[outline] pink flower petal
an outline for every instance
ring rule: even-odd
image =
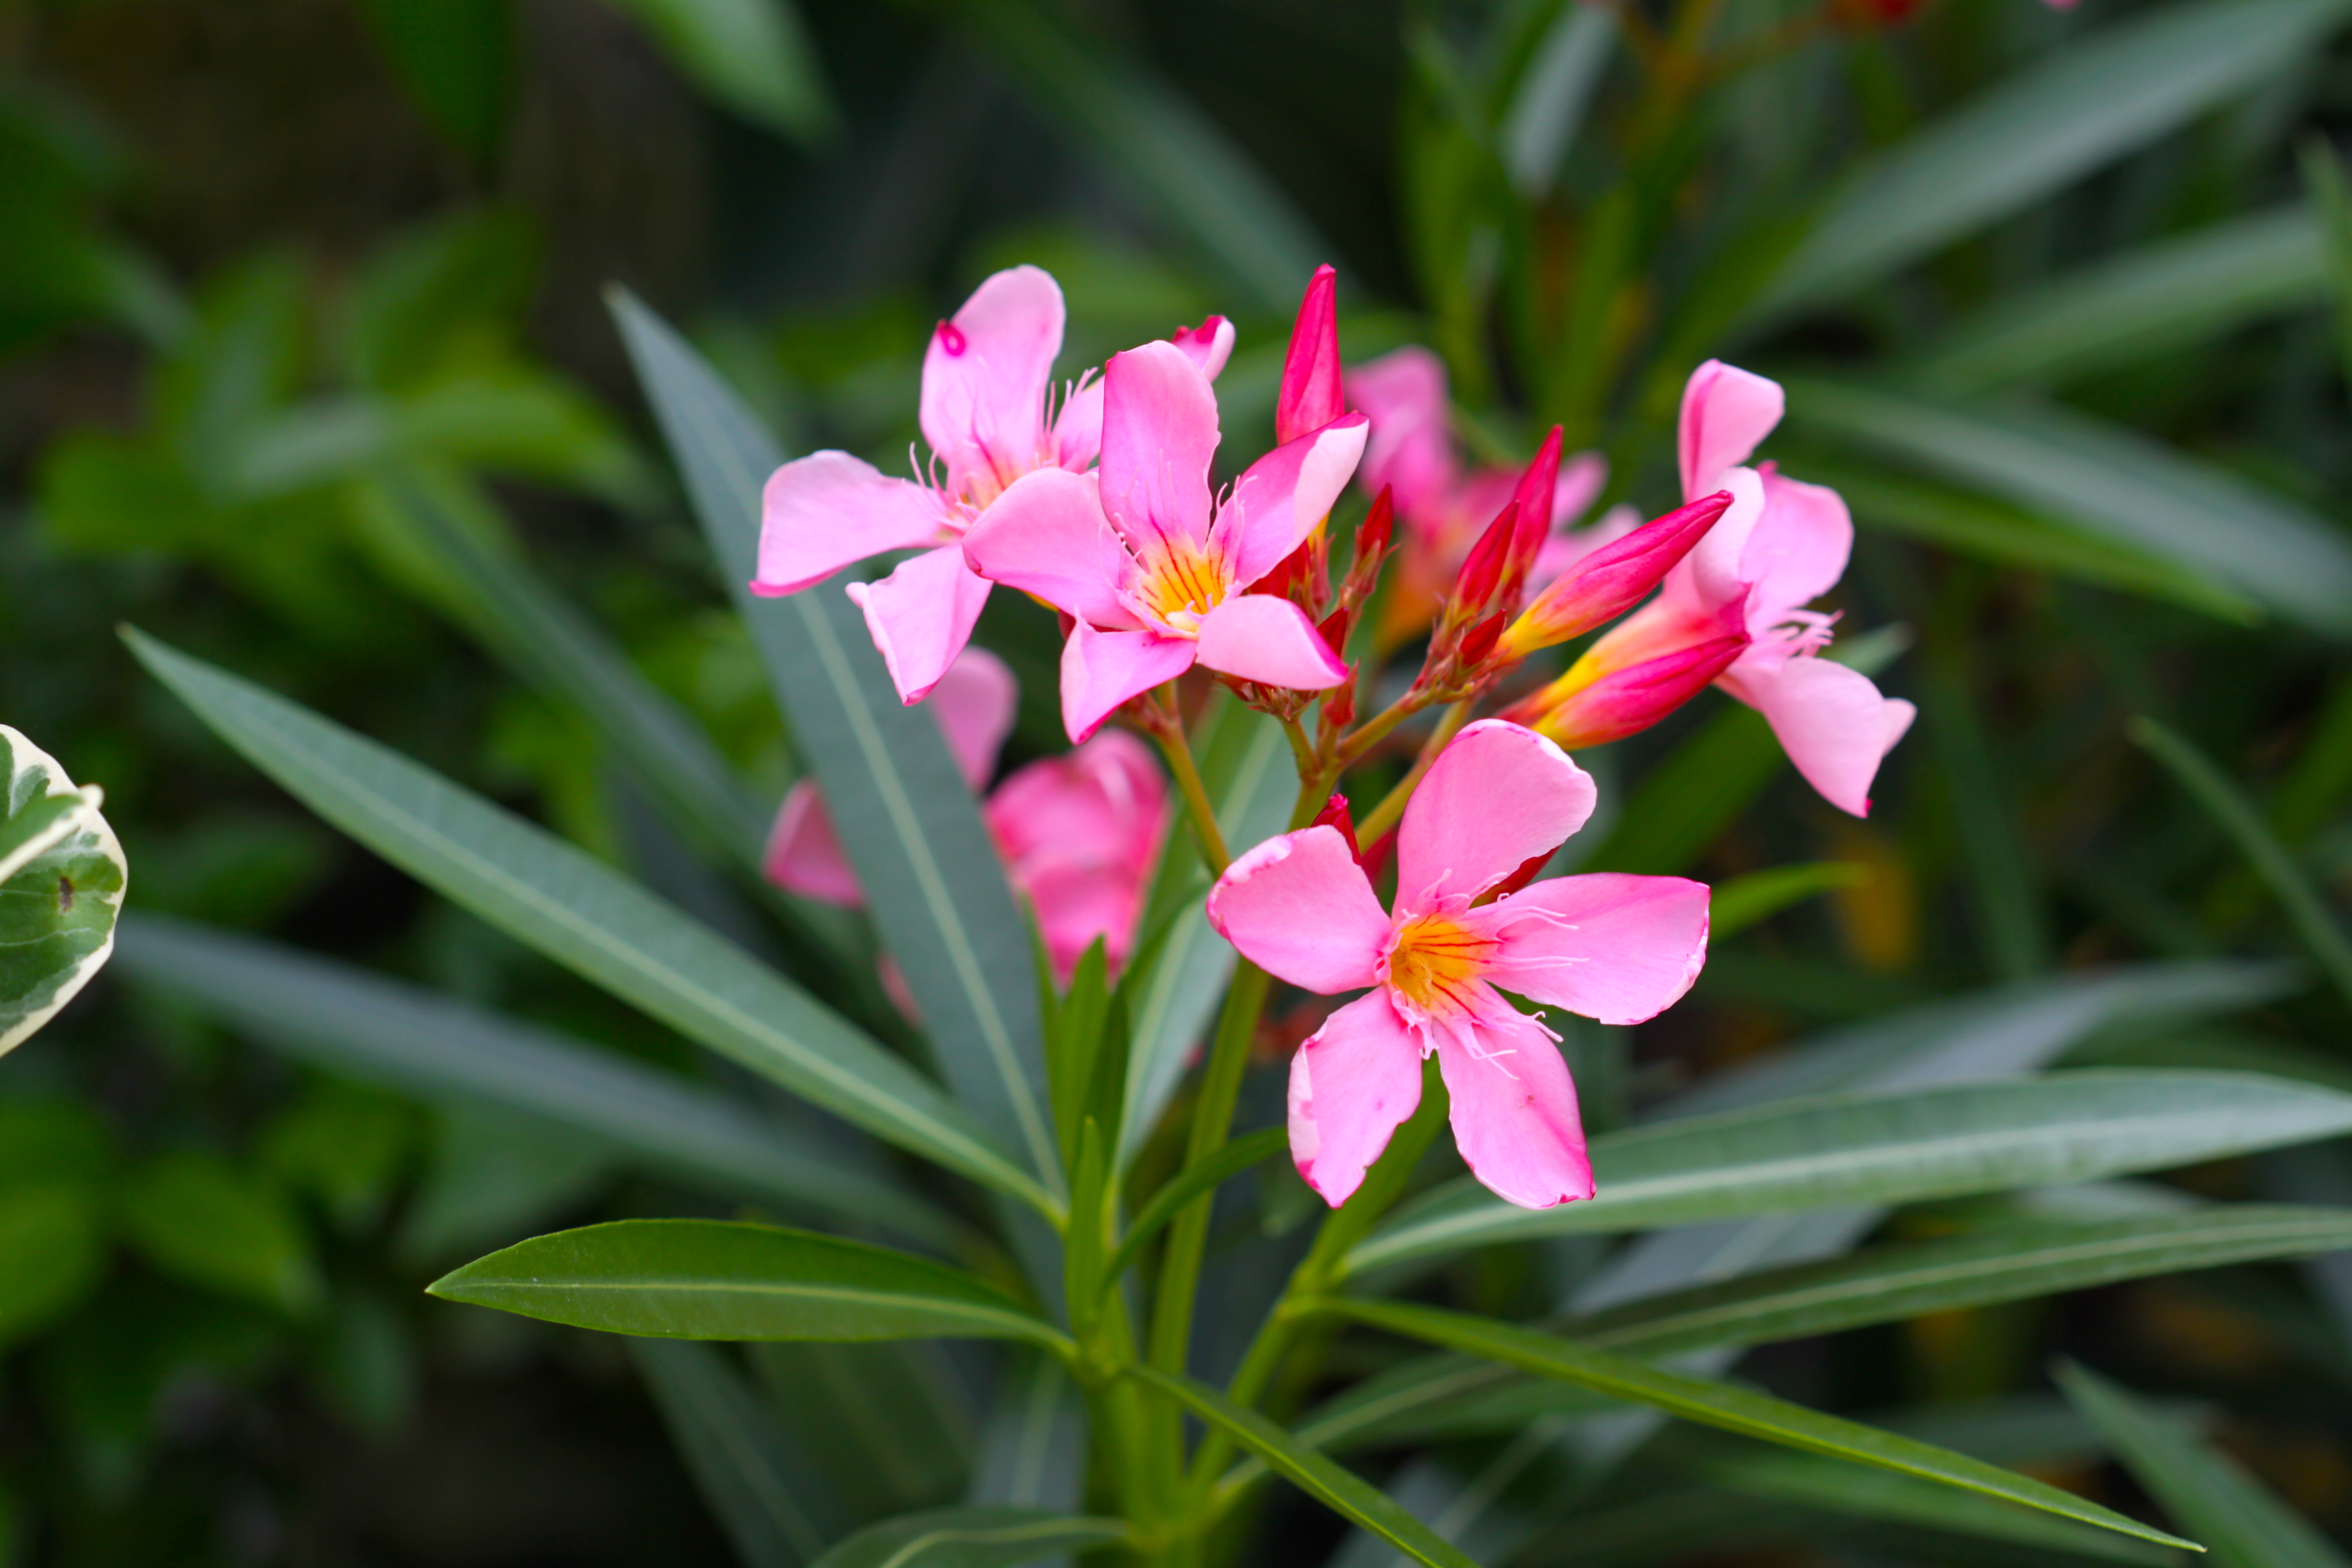
[[[1418,1109],[1423,1087],[1422,1047],[1380,990],[1335,1011],[1293,1057],[1288,1085],[1288,1123],[1292,1157],[1302,1178],[1334,1208],[1351,1197],[1400,1125]]]
[[[1213,315],[1205,319],[1199,327],[1178,330],[1169,341],[1187,357],[1208,381],[1213,382],[1226,364],[1235,340],[1235,329],[1229,319]]]
[[[1103,381],[1097,371],[1085,372],[1070,388],[1056,414],[1052,430],[1055,463],[1073,472],[1083,472],[1091,468],[1098,458],[1102,437]]]
[[[1541,880],[1475,913],[1482,928],[1502,944],[1486,977],[1495,984],[1611,1025],[1633,1025],[1656,1016],[1685,994],[1704,966],[1708,929],[1709,889],[1682,878],[1602,873]]]
[[[1565,459],[1554,486],[1551,520],[1554,529],[1565,528],[1586,510],[1605,487],[1609,470],[1606,458],[1594,452],[1580,452]]]
[[[1721,684],[1764,714],[1793,764],[1827,801],[1853,816],[1868,816],[1869,792],[1881,761],[1908,729],[1916,711],[1908,701],[1883,697],[1868,678],[1847,667],[1816,656],[1788,658],[1775,668],[1748,669],[1744,660],[1727,671]]]
[[[1325,690],[1348,679],[1349,672],[1303,610],[1290,600],[1268,595],[1242,595],[1216,605],[1200,623],[1198,637],[1199,661],[1220,672],[1266,685],[1301,690]]]
[[[1033,266],[1020,266],[994,274],[983,281],[950,321],[941,323],[932,335],[923,370],[919,421],[928,445],[944,460],[959,487],[972,476],[992,476],[984,488],[992,492],[1034,465],[1041,456],[1045,404],[1051,369],[1063,340],[1065,310],[1061,290],[1051,276]]]
[[[1197,650],[1192,641],[1146,630],[1099,631],[1081,618],[1066,642],[1061,663],[1063,710],[1066,730],[1074,743],[1084,743],[1123,702],[1179,676],[1194,663]]]
[[[983,787],[994,770],[998,754],[1012,727],[1017,706],[1019,684],[1001,658],[985,649],[968,646],[934,686],[928,704],[966,782],[975,792]]]
[[[1496,1000],[1497,1006],[1474,1025],[1482,1056],[1476,1056],[1459,1039],[1441,1037],[1437,1048],[1441,1070],[1451,1098],[1450,1120],[1462,1157],[1478,1181],[1512,1205],[1540,1209],[1592,1197],[1594,1188],[1574,1085],[1554,1040],[1536,1023]]]
[[[821,451],[782,466],[765,482],[755,592],[774,596],[799,592],[858,562],[887,551],[939,543],[952,536],[948,514],[937,493],[909,480],[887,478],[865,462],[840,451]]]
[[[1749,610],[1751,632],[1759,635],[1781,620],[1789,611],[1811,603],[1838,584],[1850,556],[1854,531],[1846,504],[1834,489],[1788,479],[1768,469],[1760,477],[1765,507],[1742,552],[1739,572],[1752,585]]]
[[[1681,406],[1678,437],[1679,465],[1685,501],[1720,487],[1723,471],[1746,462],[1760,441],[1779,424],[1784,411],[1784,395],[1778,383],[1711,359],[1697,368],[1688,380]]]
[[[863,907],[862,889],[838,842],[818,788],[813,779],[801,779],[787,791],[766,845],[761,868],[769,880],[780,888],[805,898],[854,909]]]
[[[1138,625],[1117,591],[1134,565],[1100,510],[1096,477],[1047,467],[1025,475],[998,498],[963,538],[963,555],[972,570],[990,580],[1032,595],[1101,628],[1132,629]]]
[[[1280,446],[1243,472],[1219,514],[1211,534],[1218,550],[1232,565],[1234,583],[1244,587],[1255,583],[1298,547],[1323,519],[1357,468],[1370,427],[1365,416],[1358,414],[1338,418],[1307,436]]]
[[[1206,541],[1211,514],[1210,468],[1219,439],[1216,403],[1207,380],[1181,350],[1165,342],[1149,343],[1113,356],[1107,365],[1102,454],[1098,473],[1102,510],[1133,549],[1141,555],[1181,535],[1197,543]]]
[[[988,595],[990,584],[969,569],[961,544],[949,544],[909,558],[879,583],[847,584],[848,595],[864,612],[869,632],[904,702],[911,706],[926,698],[965,647]]]
[[[1392,488],[1398,509],[1418,522],[1438,509],[1457,480],[1458,468],[1453,446],[1445,371],[1442,361],[1427,349],[1411,345],[1356,368],[1346,379],[1347,401],[1369,417],[1373,427],[1360,473],[1364,489],[1376,492],[1384,486]]]
[[[1473,897],[1515,871],[1531,858],[1557,848],[1590,817],[1597,796],[1592,779],[1549,740],[1517,723],[1491,718],[1470,724],[1445,748],[1408,803],[1399,831],[1397,903],[1400,917],[1426,910],[1442,899]]]
[[[1335,994],[1373,984],[1376,964],[1389,943],[1392,928],[1345,837],[1335,826],[1317,826],[1268,839],[1236,858],[1210,891],[1205,908],[1210,923],[1248,960],[1289,984],[1321,994]]]
[[[1139,886],[1151,873],[1168,814],[1166,785],[1144,742],[1123,731],[1105,731],[1067,754],[1035,761],[1014,772],[992,794],[983,809],[993,837],[1019,881],[1024,868],[1073,867],[1112,873]]]
[[[1711,616],[1747,601],[1749,586],[1742,565],[1749,542],[1762,522],[1767,508],[1762,477],[1752,468],[1736,468],[1720,473],[1716,489],[1730,493],[1733,501],[1705,536],[1664,579],[1661,601],[1691,616]]]

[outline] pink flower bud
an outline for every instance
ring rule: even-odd
[[[1307,435],[1339,418],[1344,411],[1336,316],[1336,270],[1327,264],[1314,273],[1301,305],[1288,347],[1276,411],[1276,432],[1278,445]]]
[[[1530,696],[1504,715],[1538,731],[1567,751],[1593,746],[1636,733],[1660,721],[1713,681],[1747,648],[1749,640],[1743,633],[1734,633],[1684,646],[1662,656],[1595,675],[1584,660],[1554,683]]]
[[[1501,655],[1513,660],[1579,636],[1616,617],[1643,598],[1721,518],[1733,500],[1729,491],[1719,491],[1685,505],[1590,553],[1549,585],[1511,626],[1498,644]]]

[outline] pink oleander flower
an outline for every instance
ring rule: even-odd
[[[1165,784],[1147,748],[1131,735],[1111,731],[1064,755],[1036,761],[1013,772],[990,794],[981,808],[1014,890],[1030,904],[1056,980],[1066,986],[1077,962],[1098,937],[1114,975],[1129,957],[1169,814]],[[967,648],[939,680],[930,705],[961,773],[975,792],[985,785],[1013,721],[1018,690],[1008,668],[983,649]],[[803,778],[788,791],[769,841],[764,868],[770,879],[791,892],[846,907],[862,907],[864,894],[839,845],[814,782]]]
[[[1359,478],[1368,494],[1388,486],[1405,525],[1405,546],[1391,593],[1387,629],[1394,636],[1418,629],[1443,599],[1475,542],[1521,487],[1522,474],[1507,468],[1483,468],[1465,472],[1457,452],[1444,363],[1428,349],[1411,345],[1358,367],[1345,379],[1349,401],[1370,418],[1373,428]],[[1576,531],[1570,526],[1600,493],[1607,477],[1607,463],[1596,454],[1581,452],[1559,464],[1542,546],[1529,566],[1528,587],[1538,591],[1588,551],[1620,537],[1640,520],[1628,509],[1614,509],[1592,528]]]
[[[1324,690],[1347,679],[1348,669],[1301,608],[1285,597],[1250,591],[1307,537],[1351,476],[1365,442],[1366,420],[1353,414],[1280,446],[1244,471],[1223,499],[1212,495],[1209,467],[1220,437],[1216,407],[1206,375],[1177,347],[1156,342],[1113,356],[1105,370],[1100,471],[1093,475],[1044,468],[1015,482],[963,539],[972,571],[1044,600],[1074,618],[1061,664],[1065,726],[1074,742],[1084,742],[1121,704],[1200,665],[1241,679],[1292,689]]]
[[[1548,879],[1495,897],[1580,828],[1596,801],[1593,781],[1552,742],[1519,725],[1489,719],[1467,726],[1435,763],[1408,805],[1398,835],[1395,909],[1383,910],[1346,837],[1334,826],[1316,826],[1264,842],[1235,860],[1209,894],[1208,918],[1244,957],[1287,983],[1324,994],[1371,988],[1333,1014],[1293,1058],[1288,1096],[1291,1151],[1302,1176],[1335,1208],[1345,1202],[1421,1098],[1423,1058],[1436,1053],[1459,1152],[1479,1181],[1508,1202],[1537,1209],[1591,1196],[1594,1189],[1573,1084],[1553,1032],[1504,998],[1503,989],[1613,1025],[1652,1018],[1687,992],[1705,963],[1709,889],[1680,878],[1593,874]]]
[[[1020,266],[992,275],[931,337],[923,369],[919,421],[932,459],[919,479],[892,479],[845,452],[824,450],[783,465],[767,481],[754,592],[776,596],[800,592],[870,556],[905,549],[921,550],[878,582],[848,585],[904,702],[925,698],[965,647],[989,593],[989,584],[966,567],[961,538],[1021,477],[1040,470],[1076,473],[1094,465],[1102,439],[1102,384],[1087,372],[1056,403],[1050,372],[1062,342],[1066,311],[1058,284],[1035,266]],[[1230,353],[1234,329],[1223,317],[1213,317],[1172,339],[1176,351],[1212,380]]]
[[[1685,388],[1678,432],[1678,464],[1685,500],[1722,490],[1733,498],[1722,519],[1664,579],[1660,596],[1607,633],[1559,680],[1512,711],[1565,745],[1591,744],[1648,726],[1709,680],[1763,714],[1798,771],[1832,804],[1859,817],[1868,813],[1870,787],[1881,761],[1907,730],[1916,711],[1908,701],[1885,698],[1861,672],[1817,656],[1830,644],[1834,616],[1804,607],[1837,584],[1851,552],[1853,525],[1835,490],[1787,479],[1771,467],[1742,467],[1783,414],[1782,388],[1767,379],[1711,360],[1696,370]]]

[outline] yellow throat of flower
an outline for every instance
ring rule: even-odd
[[[1440,913],[1413,919],[1397,930],[1387,956],[1387,983],[1391,990],[1426,1016],[1444,1016],[1467,1011],[1473,1000],[1471,984],[1488,968],[1500,944],[1454,918]]]
[[[1136,588],[1136,598],[1148,612],[1173,630],[1188,635],[1196,634],[1200,619],[1229,595],[1229,570],[1220,555],[1203,551],[1190,538],[1178,538],[1145,564],[1143,574]]]

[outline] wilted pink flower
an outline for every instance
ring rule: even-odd
[[[1455,1142],[1475,1176],[1500,1196],[1526,1207],[1546,1207],[1593,1194],[1574,1087],[1552,1031],[1507,1001],[1497,987],[1615,1025],[1651,1018],[1685,993],[1704,964],[1710,894],[1705,885],[1677,878],[1600,874],[1550,879],[1481,902],[1582,826],[1596,800],[1592,780],[1549,741],[1518,725],[1493,719],[1469,725],[1438,759],[1407,806],[1397,838],[1398,891],[1393,912],[1383,910],[1339,829],[1320,825],[1265,841],[1235,860],[1209,894],[1209,920],[1246,958],[1286,982],[1323,994],[1372,988],[1332,1015],[1293,1058],[1289,1093],[1291,1150],[1301,1174],[1333,1207],[1344,1203],[1421,1097],[1423,1058],[1434,1050],[1449,1093]]]
[[[1022,266],[994,274],[931,336],[923,372],[919,420],[932,458],[921,479],[892,479],[845,452],[821,451],[782,466],[766,483],[755,592],[777,596],[799,592],[873,554],[910,548],[922,550],[879,582],[849,585],[904,701],[921,701],[966,645],[990,589],[964,563],[961,538],[1018,479],[1034,471],[1081,472],[1095,462],[1102,437],[1101,384],[1083,374],[1055,408],[1050,373],[1063,338],[1065,310],[1059,285],[1037,267]],[[1223,318],[1214,317],[1174,338],[1175,351],[1213,379],[1230,353],[1234,331]]]
[[[1101,468],[1096,476],[1045,468],[1014,483],[964,538],[964,552],[973,572],[1041,598],[1075,618],[1061,662],[1064,721],[1073,741],[1084,741],[1122,703],[1201,664],[1242,679],[1294,689],[1322,690],[1345,680],[1348,670],[1299,606],[1280,596],[1248,592],[1306,539],[1352,474],[1365,441],[1366,420],[1353,414],[1278,447],[1245,470],[1222,501],[1211,495],[1209,468],[1219,437],[1217,409],[1205,375],[1176,347],[1158,342],[1115,355],[1106,366]]]
[[[1097,737],[1072,752],[1031,763],[1009,774],[984,801],[982,811],[1014,890],[1030,903],[1055,976],[1065,985],[1086,950],[1100,937],[1114,973],[1129,955],[1168,814],[1165,784],[1146,746],[1129,734],[1115,732]],[[975,791],[985,784],[1013,720],[1018,692],[1011,671],[984,649],[967,648],[939,680],[930,705],[961,773]],[[846,907],[861,907],[864,894],[839,845],[814,780],[793,784],[779,813],[764,858],[768,879],[791,892]]]
[[[1725,490],[1734,499],[1720,521],[1665,577],[1660,595],[1601,637],[1562,679],[1513,711],[1565,744],[1596,744],[1596,709],[1610,708],[1608,680],[1638,685],[1659,700],[1706,663],[1730,651],[1713,681],[1764,715],[1799,772],[1831,803],[1856,816],[1867,815],[1869,789],[1881,760],[1906,731],[1916,712],[1908,701],[1885,698],[1861,672],[1816,656],[1831,642],[1833,616],[1804,607],[1837,584],[1851,552],[1853,526],[1836,491],[1742,465],[1782,416],[1783,394],[1777,383],[1711,360],[1696,370],[1686,387],[1678,430],[1677,460],[1686,499]],[[1735,650],[1725,638],[1745,638]]]
[[[1358,367],[1346,378],[1349,401],[1370,418],[1372,429],[1360,477],[1369,493],[1388,486],[1406,523],[1406,547],[1391,597],[1391,622],[1395,631],[1418,627],[1439,603],[1471,547],[1521,486],[1521,472],[1496,467],[1465,471],[1457,453],[1444,363],[1427,349],[1411,345]],[[1616,509],[1592,528],[1576,532],[1568,526],[1589,507],[1606,481],[1607,465],[1596,453],[1580,453],[1559,463],[1541,547],[1530,564],[1528,585],[1539,590],[1587,550],[1622,535],[1640,520],[1628,510]]]

